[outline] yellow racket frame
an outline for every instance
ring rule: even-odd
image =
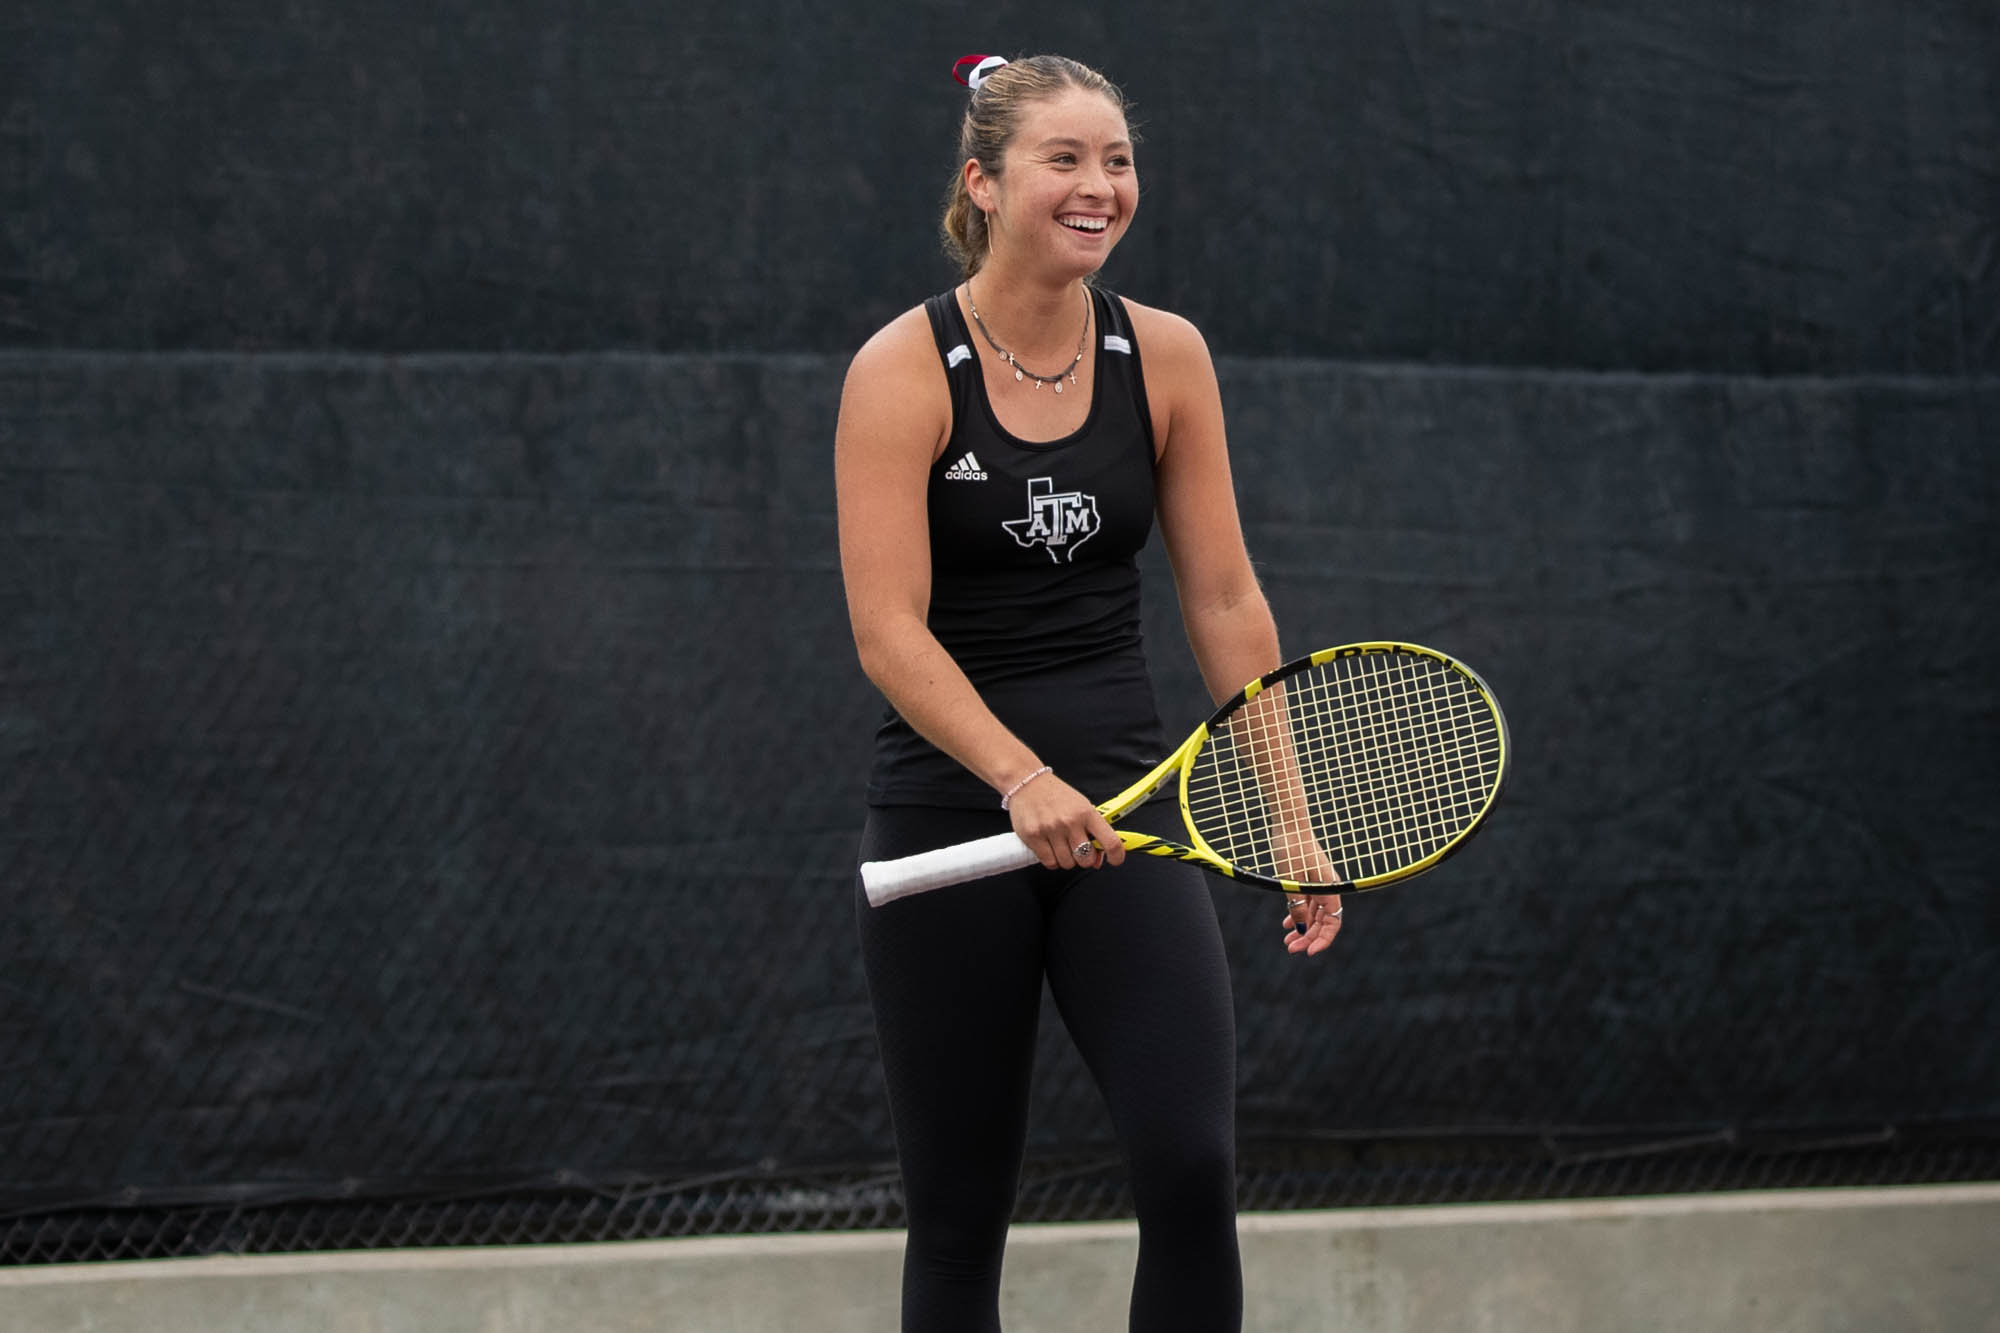
[[[1359,892],[1406,880],[1431,869],[1462,847],[1484,823],[1504,785],[1509,759],[1509,734],[1503,711],[1485,681],[1461,660],[1422,645],[1397,641],[1369,641],[1327,648],[1287,663],[1252,682],[1224,703],[1154,770],[1097,808],[1113,824],[1155,794],[1167,781],[1178,775],[1178,797],[1187,843],[1133,831],[1115,830],[1127,852],[1183,860],[1239,881],[1296,893]],[[1463,676],[1493,715],[1499,747],[1495,778],[1485,798],[1465,828],[1429,854],[1407,866],[1334,884],[1304,883],[1245,870],[1219,855],[1198,832],[1189,801],[1189,784],[1195,758],[1218,726],[1271,686],[1328,661],[1382,653],[1412,654],[1434,660]]]

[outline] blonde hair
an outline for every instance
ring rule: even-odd
[[[941,225],[947,251],[961,264],[964,278],[971,278],[983,264],[990,248],[985,214],[972,202],[964,181],[963,163],[976,159],[985,175],[999,177],[1004,154],[1028,105],[1074,88],[1103,94],[1125,115],[1130,111],[1122,92],[1101,73],[1073,59],[1056,55],[1036,55],[1007,63],[986,76],[968,102],[959,133],[959,170],[952,176]]]

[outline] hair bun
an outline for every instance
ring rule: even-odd
[[[951,69],[954,79],[976,93],[981,85],[993,72],[1009,63],[1004,57],[993,55],[969,54],[956,61]]]

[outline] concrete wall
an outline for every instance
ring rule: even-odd
[[[1251,1215],[1241,1219],[1247,1284],[1245,1329],[1258,1333],[1623,1330],[1702,1333],[1724,1330],[1970,1331],[2000,1328],[2000,1184]],[[724,1238],[575,1247],[325,1254],[0,1270],[0,1328],[9,1333],[618,1333],[858,1333],[895,1327],[901,1233],[881,1232],[743,1239]],[[1002,1310],[1009,1333],[1121,1329],[1137,1238],[1130,1224],[1018,1227],[1010,1251]]]

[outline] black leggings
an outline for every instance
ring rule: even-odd
[[[983,1333],[999,1329],[998,1294],[1003,1248],[1018,1185],[1042,979],[1105,1099],[1127,1162],[1141,1239],[1129,1326],[1136,1332],[1239,1330],[1242,1289],[1234,1216],[1234,1025],[1226,958],[1205,876],[1190,866],[1133,855],[1118,869],[1060,872],[1034,868],[871,907],[856,887],[860,935],[896,1133],[908,1213],[902,1320],[903,1333]],[[915,807],[872,808],[862,837],[862,860],[883,859],[1007,830],[1005,814]],[[1166,834],[1179,827],[1170,806],[1128,818],[1127,825]]]

